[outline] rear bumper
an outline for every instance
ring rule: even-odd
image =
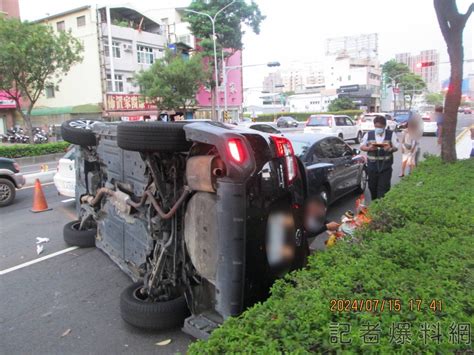
[[[430,134],[435,134],[437,131],[437,127],[436,123],[424,123],[423,128],[423,133]]]
[[[17,189],[18,188],[22,188],[20,187],[24,186],[26,181],[24,176],[20,173],[15,173],[17,174],[13,174],[12,177],[15,183]]]

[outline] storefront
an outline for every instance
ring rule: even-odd
[[[14,127],[14,122],[16,107],[15,101],[10,99],[6,93],[0,90],[0,134],[5,134],[7,129]]]
[[[112,120],[133,121],[148,120],[146,119],[156,120],[158,113],[156,107],[143,96],[136,94],[106,94],[106,102],[104,116]]]

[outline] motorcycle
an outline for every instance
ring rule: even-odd
[[[39,128],[35,128],[33,131],[34,136],[33,137],[33,141],[36,145],[37,144],[47,143],[49,139],[48,140],[48,136],[44,129]]]

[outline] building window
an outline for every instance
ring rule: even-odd
[[[47,87],[46,85],[45,92],[46,98],[53,98],[55,97],[55,93],[54,86],[52,85],[48,85]]]
[[[65,31],[66,29],[65,25],[65,21],[60,21],[56,23],[57,31]]]
[[[153,48],[145,46],[139,45],[137,45],[137,49],[138,63],[149,64],[153,64],[154,61]]]
[[[114,76],[115,80],[114,79],[115,85],[115,92],[124,92],[124,86],[123,79],[123,75],[119,74],[115,74]],[[112,87],[112,85],[111,74],[107,74],[107,91],[109,92],[113,92]]]
[[[112,45],[113,57],[116,58],[121,58],[121,52],[120,47],[121,43],[117,41],[112,41]],[[105,56],[110,57],[108,42],[109,41],[105,41],[104,44],[104,48]]]
[[[80,16],[76,18],[77,22],[77,27],[82,27],[86,25],[86,20],[85,16]]]

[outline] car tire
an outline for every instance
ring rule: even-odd
[[[75,246],[83,248],[94,247],[95,245],[95,239],[97,231],[96,228],[91,228],[84,230],[79,230],[80,221],[78,220],[67,223],[63,229],[63,236],[64,240],[67,244],[71,246]]]
[[[356,144],[360,144],[360,143],[362,139],[363,135],[361,131],[360,130],[357,134],[356,139],[355,137],[354,141]]]
[[[124,321],[133,326],[144,329],[157,330],[161,330],[170,329],[182,326],[186,317],[190,314],[184,295],[169,301],[155,302],[150,302],[137,296],[140,288],[143,287],[143,282],[137,282],[126,288],[122,293],[120,299],[120,307],[121,315]]]
[[[117,133],[117,143],[119,147],[125,150],[141,152],[181,152],[188,151],[193,143],[186,140],[185,132],[183,128],[186,122],[162,122],[156,121],[154,122],[126,122],[118,124]]]
[[[81,146],[97,146],[97,141],[96,137],[91,127],[102,121],[90,119],[74,119],[64,122],[61,126],[61,134],[63,139],[68,142],[74,144]]]
[[[364,193],[367,187],[368,181],[368,176],[367,172],[365,168],[363,168],[360,176],[359,183],[356,190],[355,190],[357,194]]]
[[[14,184],[9,180],[4,178],[0,178],[0,207],[4,207],[9,205],[14,201],[16,193],[16,190]]]

